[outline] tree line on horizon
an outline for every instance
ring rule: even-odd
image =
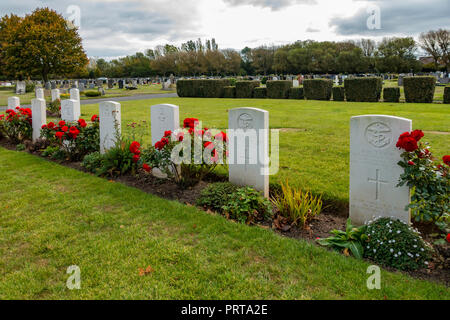
[[[395,37],[385,38],[378,43],[371,39],[351,40],[338,42],[305,40],[281,46],[269,46],[265,45],[254,48],[247,47],[240,51],[232,49],[220,49],[215,39],[207,40],[190,40],[177,47],[171,44],[161,45],[136,54],[108,61],[104,59],[88,59],[82,45],[82,41],[77,29],[60,14],[48,8],[40,8],[22,18],[12,14],[0,18],[0,79],[20,79],[25,78],[42,79],[46,81],[50,78],[91,78],[106,77],[110,78],[168,76],[172,74],[178,76],[234,76],[282,74],[325,74],[400,73],[443,70],[447,72],[450,68],[450,30],[441,29],[422,33],[418,42],[411,37]],[[417,51],[420,47],[432,58],[432,62],[425,65],[417,59]]]

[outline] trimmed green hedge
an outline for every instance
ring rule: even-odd
[[[193,97],[216,98],[220,98],[224,96],[224,87],[230,86],[232,80],[228,79],[209,79],[205,80],[177,80],[177,93],[179,97]]]
[[[446,104],[450,104],[450,86],[448,86],[444,88],[444,94],[443,103]]]
[[[311,100],[330,100],[332,93],[333,81],[329,79],[307,79],[303,81],[304,93],[306,99]]]
[[[300,99],[300,100],[304,99],[304,91],[303,87],[294,87],[289,90],[289,99]]]
[[[87,91],[84,93],[86,97],[96,97],[101,96],[101,93],[98,91]]]
[[[384,102],[391,102],[398,103],[400,98],[400,88],[398,87],[388,87],[383,89],[383,98]]]
[[[253,89],[253,98],[258,99],[263,99],[267,98],[267,88],[263,87],[258,87]]]
[[[252,98],[253,96],[253,89],[260,86],[260,81],[237,81],[236,84],[236,98]]]
[[[347,101],[354,102],[377,102],[380,100],[382,87],[382,78],[376,77],[368,77],[366,78],[357,78],[345,79],[344,84],[345,90],[345,94]]]
[[[227,86],[225,87],[224,88],[224,93],[223,97],[226,98],[235,98],[236,96],[236,87],[234,86]]]
[[[436,78],[433,76],[419,76],[415,77],[405,77],[403,85],[404,85],[405,98],[406,102],[411,103],[432,103],[433,101],[436,83]]]
[[[336,101],[345,101],[345,88],[343,87],[333,87],[332,90],[333,96],[333,100]]]
[[[288,80],[280,80],[276,81],[267,81],[267,97],[270,99],[285,99],[289,98],[289,92],[293,85],[293,82]]]

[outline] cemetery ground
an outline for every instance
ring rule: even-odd
[[[368,290],[366,286],[368,263],[320,248],[310,243],[280,236],[269,230],[231,222],[218,215],[210,214],[174,201],[168,201],[127,186],[71,169],[24,152],[13,151],[0,147],[0,203],[1,207],[0,252],[0,299],[446,299],[450,299],[450,291],[444,285],[412,278],[399,272],[381,271],[382,290]],[[66,289],[67,267],[74,264],[79,265],[81,272],[81,290]]]
[[[413,280],[405,275],[383,272],[384,288],[379,292],[368,291],[365,285],[367,262],[359,261],[316,247],[309,242],[281,237],[268,226],[250,227],[230,222],[210,212],[200,211],[192,206],[200,187],[182,192],[163,187],[166,183],[142,185],[149,182],[125,177],[107,181],[29,155],[0,148],[1,195],[0,202],[4,208],[2,238],[6,240],[3,245],[1,263],[6,281],[1,284],[4,297],[55,298],[202,298],[237,298],[241,299],[274,298],[314,299],[327,298],[383,299],[448,298],[449,290],[442,284]],[[147,145],[150,141],[150,129],[147,125],[134,132],[128,124],[150,119],[150,104],[172,103],[180,106],[180,117],[198,117],[206,127],[222,129],[227,127],[227,110],[236,107],[257,107],[270,111],[270,128],[280,130],[280,173],[270,178],[274,185],[288,178],[292,185],[323,195],[327,209],[318,219],[325,222],[325,237],[332,228],[342,229],[348,209],[349,120],[351,116],[366,114],[389,114],[413,119],[414,128],[423,128],[436,156],[442,156],[450,142],[449,127],[450,113],[443,104],[350,103],[314,101],[165,98],[148,101],[131,101],[122,103],[122,126],[124,135],[144,135],[135,138]],[[69,261],[78,261],[82,270],[87,270],[83,292],[71,293],[65,289],[63,265],[67,268]],[[84,105],[82,109],[82,119],[98,113],[98,105]],[[187,202],[188,206],[143,193],[127,184],[164,197]],[[321,232],[314,221],[309,236],[304,238]],[[445,269],[436,279],[448,283]],[[140,276],[138,270],[150,266],[147,276]],[[429,279],[426,275],[413,274],[417,277]],[[78,164],[70,164],[75,168],[80,169]]]
[[[103,86],[106,94],[105,96],[95,97],[90,98],[85,96],[84,93],[80,93],[81,100],[95,99],[102,98],[111,98],[131,96],[149,94],[156,94],[173,93],[177,91],[173,90],[169,90],[165,91],[161,90],[161,85],[155,84],[150,85],[138,85],[138,89],[134,90],[118,89],[117,86],[112,89],[107,89],[106,85]],[[23,95],[18,95],[12,90],[7,90],[6,91],[4,87],[3,90],[0,90],[0,106],[6,106],[7,104],[8,97],[17,96],[20,98],[21,104],[26,105],[31,104],[31,100],[35,98],[35,92],[29,92]],[[85,89],[85,91],[98,91],[97,87],[93,89]],[[47,102],[52,101],[50,96],[46,98]]]

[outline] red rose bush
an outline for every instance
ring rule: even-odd
[[[32,136],[32,112],[30,108],[26,108],[16,107],[14,110],[10,109],[6,110],[6,115],[0,115],[0,133],[7,138],[12,142],[16,144],[20,143],[26,140],[31,140]]]

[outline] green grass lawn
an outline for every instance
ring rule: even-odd
[[[80,98],[83,100],[88,99],[95,99],[113,97],[132,96],[137,95],[148,94],[171,93],[175,93],[176,90],[165,91],[161,90],[161,85],[155,85],[139,85],[137,90],[133,90],[119,89],[116,85],[115,89],[107,89],[107,86],[104,86],[106,96],[100,97],[95,97],[89,98],[81,94]],[[30,92],[23,95],[16,95],[14,91],[10,90],[8,91],[0,90],[0,106],[7,106],[8,97],[14,96],[18,96],[20,98],[21,104],[31,104],[31,100],[35,98],[35,92]],[[86,89],[86,91],[97,91],[97,88],[93,89]],[[46,97],[47,101],[51,101],[51,97]]]
[[[269,230],[237,224],[178,203],[164,200],[129,187],[61,166],[22,152],[8,151],[0,147],[0,299],[446,299],[450,299],[450,290],[442,285],[412,279],[402,274],[382,271],[381,290],[368,290],[366,286],[368,263],[345,257],[305,242],[281,237]],[[75,264],[81,268],[81,290],[70,291],[66,288],[67,268]],[[152,266],[154,273],[140,277],[137,269]]]
[[[130,129],[126,124],[140,120],[150,121],[150,106],[159,103],[172,103],[180,106],[180,122],[186,117],[196,117],[203,121],[203,125],[210,128],[227,128],[228,120],[228,109],[240,107],[256,107],[270,111],[270,128],[280,128],[280,172],[271,178],[271,182],[278,182],[288,178],[292,184],[324,195],[325,199],[336,201],[344,204],[348,202],[349,168],[349,131],[350,117],[367,114],[381,114],[397,116],[412,119],[414,128],[434,132],[426,134],[424,140],[430,142],[436,155],[440,157],[450,153],[450,110],[447,105],[437,104],[426,104],[362,103],[287,100],[223,99],[167,98],[142,101],[122,102],[122,125],[124,132],[130,134]],[[82,117],[89,119],[91,115],[98,112],[98,104],[82,106]],[[146,130],[146,136],[141,141],[148,144],[150,140],[150,130]]]

